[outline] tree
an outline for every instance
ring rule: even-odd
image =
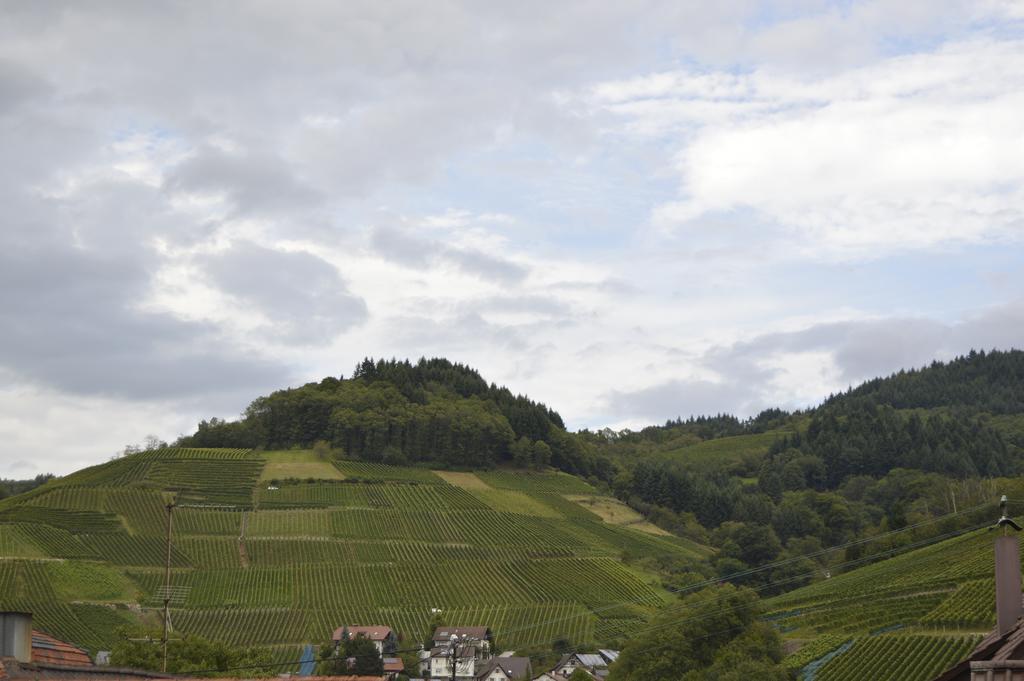
[[[362,635],[349,640],[346,645],[346,654],[352,663],[349,669],[352,674],[365,676],[378,675],[383,674],[383,662],[375,644],[370,640]]]
[[[230,669],[246,667],[245,676],[269,676],[273,672],[271,651],[267,648],[232,646],[220,641],[214,641],[187,634],[180,638],[169,640],[167,671],[173,674],[193,674],[201,672],[210,676],[236,676]],[[159,643],[162,631],[146,631],[133,628],[124,628],[117,631],[120,637],[111,650],[111,665],[119,667],[128,667],[158,671],[162,668],[162,649]]]
[[[523,436],[516,441],[510,448],[513,464],[518,468],[529,468],[533,461],[533,445],[527,437]]]
[[[318,666],[318,674],[325,675],[379,675],[383,673],[383,661],[373,641],[361,635],[344,639],[339,645],[337,649],[330,645],[321,646],[321,661]]]
[[[676,605],[656,616],[645,634],[626,643],[617,661],[611,668],[610,681],[677,681],[683,677],[688,681],[702,681],[727,677],[713,675],[716,666],[722,671],[742,665],[762,672],[746,678],[768,679],[772,681],[787,678],[776,673],[776,661],[782,658],[781,642],[770,628],[759,623],[760,606],[756,594],[748,589],[726,584],[705,589],[684,599],[682,610]]]
[[[538,468],[544,468],[551,464],[552,458],[552,451],[550,446],[546,442],[539,440],[533,444],[533,459],[534,465]]]

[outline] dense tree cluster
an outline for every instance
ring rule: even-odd
[[[709,475],[697,474],[676,463],[640,462],[631,473],[621,473],[615,480],[615,493],[661,527],[715,546],[719,549],[708,565],[652,566],[668,574],[666,586],[677,586],[675,580],[696,570],[699,578],[729,576],[733,583],[755,585],[769,594],[789,590],[823,577],[831,565],[878,555],[915,540],[949,531],[957,523],[978,523],[978,514],[926,525],[912,532],[889,535],[889,531],[917,524],[942,515],[996,498],[996,482],[975,478],[960,481],[941,474],[901,468],[892,469],[880,478],[867,475],[849,476],[836,488],[827,488],[824,469],[816,457],[799,457],[786,475],[788,488],[765,490],[764,478],[746,482],[737,476],[720,472]],[[774,568],[747,573],[753,568],[779,562]],[[819,490],[808,484],[807,480],[823,482]],[[825,551],[829,547],[851,544],[842,549]],[[1005,492],[1006,480],[998,484]]]
[[[622,648],[619,658],[611,668],[610,681],[677,679],[684,681],[711,681],[757,679],[764,681],[785,681],[792,678],[781,664],[783,653],[780,636],[770,625],[759,620],[760,606],[757,596],[753,591],[726,584],[706,589],[685,598],[682,604],[670,606]]]
[[[894,468],[911,468],[940,473],[959,478],[974,476],[994,477],[1011,474],[1016,466],[1001,435],[980,418],[957,414],[947,415],[935,412],[923,418],[915,412],[905,416],[888,405],[879,406],[868,399],[849,403],[841,410],[826,406],[814,414],[805,434],[797,433],[779,440],[772,446],[758,476],[766,491],[777,494],[783,490],[810,487],[818,489],[834,488],[851,475],[882,476]]]
[[[405,361],[366,360],[359,364],[350,379],[329,377],[297,388],[278,391],[253,401],[239,421],[229,422],[216,419],[201,422],[195,434],[178,441],[181,446],[208,447],[261,447],[283,449],[295,446],[307,448],[323,440],[350,457],[393,464],[426,463],[462,467],[486,467],[512,460],[521,465],[551,466],[586,476],[611,477],[611,464],[599,460],[585,443],[567,433],[559,414],[543,405],[484,381],[475,370],[440,359],[422,359],[415,364]]]
[[[176,634],[167,644],[167,672],[174,674],[195,675],[210,677],[237,677],[239,668],[244,669],[245,678],[271,676],[274,672],[271,650],[265,647],[252,647],[232,646],[220,641],[212,641],[198,636]],[[145,631],[129,628],[119,631],[121,637],[111,650],[110,662],[112,666],[161,671],[163,662],[160,630]]]
[[[54,478],[53,474],[40,474],[31,479],[22,480],[6,479],[0,479],[0,499],[29,491],[37,487]]]
[[[869,398],[879,404],[887,404],[899,409],[949,407],[963,407],[995,414],[1024,413],[1024,351],[1018,350],[984,352],[972,351],[945,364],[937,361],[925,368],[899,372],[888,377],[870,380],[844,394],[831,397],[828,404],[841,403],[850,398]]]
[[[730,414],[720,414],[712,416],[692,416],[686,419],[678,418],[668,420],[665,424],[648,426],[638,431],[625,430],[615,431],[604,429],[594,432],[583,430],[578,434],[586,440],[619,449],[626,455],[631,455],[648,448],[665,449],[684,446],[705,440],[761,433],[786,425],[792,416],[789,412],[775,408],[764,410],[754,417],[743,420]]]

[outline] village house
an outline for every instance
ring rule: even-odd
[[[450,644],[453,636],[464,642],[459,649],[456,664],[456,679],[475,679],[485,663],[492,658],[493,634],[488,627],[454,627],[444,626],[436,628],[432,636],[432,647],[421,665],[423,672],[435,679],[451,679]]]
[[[564,655],[550,673],[537,677],[543,681],[559,681],[558,677],[567,678],[578,669],[582,669],[596,679],[604,679],[608,674],[609,665],[617,659],[620,651],[607,649],[600,649],[595,653],[572,653]]]
[[[364,626],[360,625],[345,625],[335,630],[332,639],[336,650],[343,641],[356,638],[362,636],[373,642],[378,651],[382,656],[393,653],[397,650],[398,638],[391,628],[381,625]]]
[[[476,681],[529,681],[532,676],[532,666],[529,657],[511,656],[499,656],[492,658],[481,665],[476,675]]]

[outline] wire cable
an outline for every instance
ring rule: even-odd
[[[708,579],[690,585],[666,589],[669,593],[682,594],[723,582],[745,577],[789,564],[804,559],[811,559],[853,546],[877,541],[925,526],[970,513],[1000,502],[990,501],[971,507],[952,512],[874,536],[855,540],[816,551],[742,570],[722,576]],[[542,626],[572,619],[575,616],[562,616],[505,632],[503,635],[525,631]],[[595,614],[635,603],[635,601],[619,601],[590,610]],[[843,567],[843,563],[833,567]]]

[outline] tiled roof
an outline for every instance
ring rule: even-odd
[[[489,638],[490,631],[488,627],[482,626],[460,627],[449,627],[443,626],[437,628],[434,633],[432,641],[448,641],[452,635],[457,635],[460,637],[467,636],[482,640]]]
[[[171,676],[143,670],[93,666],[56,665],[45,663],[19,663],[13,658],[6,658],[0,661],[0,666],[6,676],[0,675],[0,679],[10,679],[10,681],[150,681],[156,679],[173,679]]]
[[[487,676],[496,668],[501,668],[510,679],[528,679],[531,674],[531,665],[529,657],[521,657],[512,656],[508,657],[503,657],[491,658],[476,675],[479,679]]]
[[[383,657],[384,672],[400,672],[404,670],[404,663],[401,658],[389,657]]]
[[[372,626],[348,626],[347,629],[350,637],[354,638],[361,634],[370,640],[379,641],[385,640],[392,632],[391,628],[383,625],[376,625]],[[340,641],[344,635],[345,625],[336,629],[333,636],[333,640]]]
[[[34,663],[48,664],[60,666],[92,666],[92,660],[85,651],[50,636],[40,631],[32,630],[32,659]]]
[[[579,653],[575,655],[582,665],[590,668],[603,667],[607,666],[607,662],[601,655],[592,653]]]
[[[341,676],[319,676],[297,677],[302,679],[302,681],[386,681],[386,677],[382,676],[362,675],[343,675]],[[232,677],[230,678],[219,678],[218,681],[250,681],[243,677]],[[209,679],[182,678],[178,677],[174,681],[209,681]]]

